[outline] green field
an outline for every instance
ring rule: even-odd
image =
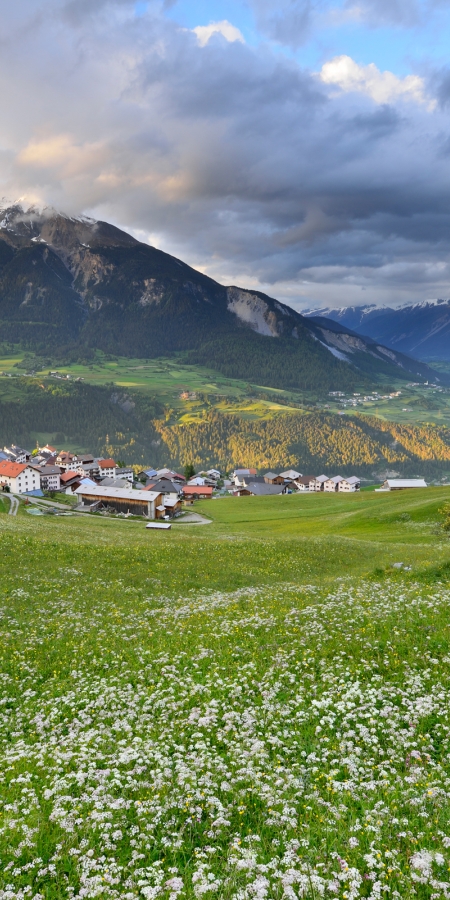
[[[170,533],[146,532],[143,522],[71,516],[0,515],[1,698],[0,893],[2,900],[85,897],[190,900],[204,896],[236,900],[309,898],[445,898],[449,890],[450,739],[450,546],[439,510],[450,498],[450,489],[430,489],[416,493],[224,499],[196,505],[213,520],[206,526],[174,525]],[[409,563],[411,572],[392,568],[394,562]]]
[[[402,392],[399,397],[379,401],[363,400],[364,392],[360,394],[360,402],[355,410],[342,404],[339,399],[315,392],[281,390],[228,378],[213,370],[184,363],[182,358],[171,357],[148,360],[122,358],[110,359],[98,350],[91,364],[67,364],[32,368],[39,377],[47,376],[50,369],[73,379],[81,378],[90,384],[103,385],[116,384],[120,389],[149,393],[174,412],[173,420],[185,424],[198,419],[206,407],[211,405],[223,412],[237,413],[244,418],[267,418],[290,409],[296,409],[303,404],[350,415],[357,411],[390,421],[415,424],[422,422],[450,425],[450,389],[421,384],[409,386],[400,380],[389,385],[389,390]],[[0,373],[16,376],[31,371],[25,355],[18,353],[0,359]],[[2,378],[0,374],[0,394],[12,390],[11,379]],[[385,384],[378,387],[381,394],[389,391]],[[354,400],[354,393],[346,394],[346,400]],[[183,398],[179,395],[185,392],[193,396]],[[20,381],[15,390],[20,391]]]

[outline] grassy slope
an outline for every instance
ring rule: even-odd
[[[372,886],[395,897],[445,896],[430,881],[448,882],[449,740],[450,671],[447,588],[415,584],[411,576],[396,572],[390,581],[363,580],[362,574],[400,558],[422,568],[450,558],[449,538],[434,532],[441,504],[450,498],[450,490],[435,489],[415,494],[231,499],[197,504],[215,520],[203,529],[179,525],[167,533],[146,532],[143,523],[87,518],[0,517],[0,651],[2,675],[0,842],[0,889],[9,897],[39,896],[51,900],[71,897],[191,899],[199,896],[228,898],[283,897],[289,885],[295,897],[374,897]]]

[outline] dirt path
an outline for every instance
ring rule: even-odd
[[[190,513],[180,519],[175,521],[173,524],[180,525],[184,524],[193,525],[202,525],[211,524],[212,520],[200,514],[196,513]]]

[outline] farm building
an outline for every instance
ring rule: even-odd
[[[153,519],[164,517],[166,513],[161,493],[135,490],[131,488],[123,489],[98,485],[80,485],[75,492],[82,507],[94,511],[98,509],[109,509],[127,514],[140,515]]]
[[[213,488],[209,486],[203,485],[187,485],[183,489],[183,499],[188,502],[197,499],[211,499],[213,492]]]
[[[389,490],[389,491],[406,489],[413,488],[425,488],[428,486],[424,479],[387,479],[380,490]]]

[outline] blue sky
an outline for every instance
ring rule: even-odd
[[[450,43],[450,0],[208,0],[62,0],[55,6],[54,0],[7,0],[2,9],[2,53],[0,57],[0,194],[107,219],[225,283],[263,290],[299,308],[360,303],[394,304],[450,295],[450,67],[447,60]]]

